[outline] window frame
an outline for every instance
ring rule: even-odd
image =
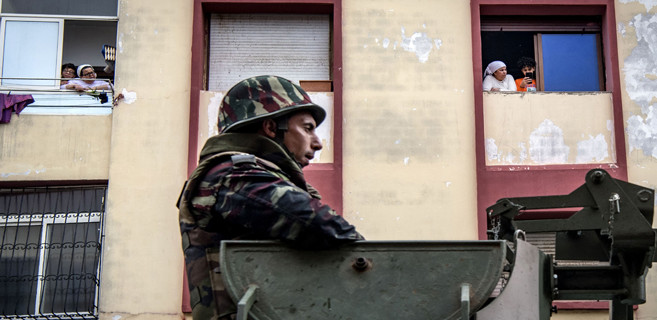
[[[34,14],[8,13],[1,13],[2,0],[0,0],[0,51],[0,78],[3,76],[4,46],[5,21],[59,21],[59,33],[57,58],[57,64],[54,71],[56,76],[53,80],[55,84],[51,86],[33,85],[4,85],[0,79],[0,92],[10,92],[16,94],[32,94],[36,101],[23,110],[22,114],[53,115],[107,115],[112,113],[113,85],[114,80],[110,79],[112,89],[99,91],[109,94],[108,102],[102,103],[91,96],[84,96],[74,90],[61,90],[59,83],[61,74],[60,72],[64,57],[65,45],[64,38],[67,21],[95,21],[114,22],[118,24],[118,6],[116,16],[74,15]],[[117,28],[115,36],[119,34]]]
[[[92,180],[88,181],[52,181],[30,182],[10,182],[0,183],[0,197],[6,198],[0,204],[4,204],[0,209],[0,228],[9,227],[39,227],[38,253],[35,255],[37,272],[32,274],[36,277],[36,291],[31,294],[30,299],[34,298],[34,308],[30,309],[31,314],[9,315],[0,314],[0,319],[28,318],[41,319],[98,319],[98,307],[100,292],[100,273],[103,257],[104,220],[106,210],[107,180]],[[93,223],[97,224],[98,234],[94,240],[98,246],[95,256],[93,275],[95,276],[94,294],[90,311],[70,310],[53,313],[44,313],[40,311],[44,295],[48,293],[45,278],[48,271],[49,262],[57,262],[61,260],[49,261],[52,257],[49,255],[54,227],[60,225],[81,225]],[[75,261],[71,256],[71,266],[76,266]],[[4,239],[0,237],[0,244],[5,245]],[[65,254],[58,257],[59,259],[66,258]],[[86,228],[96,228],[89,224]],[[74,238],[77,243],[79,238]]]
[[[0,15],[0,79],[0,88],[23,88],[28,89],[35,88],[50,88],[54,89],[59,87],[56,80],[53,80],[53,85],[8,85],[4,84],[4,66],[5,56],[4,58],[6,24],[10,21],[33,22],[54,22],[58,23],[58,31],[57,48],[55,69],[54,71],[57,78],[59,73],[58,71],[61,67],[62,63],[63,49],[64,25],[64,19],[51,17],[32,17],[20,15],[14,15],[8,16]]]
[[[546,35],[594,35],[596,43],[595,54],[597,61],[597,84],[600,92],[606,92],[605,84],[604,61],[601,35],[602,31],[601,23],[596,15],[552,15],[518,16],[511,17],[492,15],[480,16],[480,33],[497,33],[496,38],[505,34],[509,37],[515,32],[529,33],[533,34],[533,56],[525,55],[536,60],[537,84],[538,91],[545,91],[544,73],[542,70],[544,65],[543,56],[542,38]],[[520,71],[515,65],[515,59],[511,62],[504,54],[500,57],[489,54],[483,62],[482,69],[489,61],[500,60],[507,62],[507,71],[516,79],[521,76]],[[551,90],[548,92],[576,92],[581,90]],[[515,52],[514,49],[499,50],[497,51],[508,52]],[[482,36],[482,51],[487,50],[483,45],[484,41]],[[486,47],[493,46],[489,40]],[[506,47],[494,45],[495,48]]]
[[[208,75],[208,63],[209,25],[210,13],[269,13],[292,14],[329,14],[331,23],[330,75],[333,82],[333,163],[317,163],[311,164],[304,170],[306,178],[321,192],[325,202],[330,204],[337,212],[342,213],[342,122],[338,119],[342,119],[342,0],[286,0],[274,3],[266,0],[237,1],[233,0],[194,0],[194,21],[193,25],[191,79],[188,157],[188,173],[194,172],[197,162],[198,128],[200,91],[207,89]]]
[[[199,121],[199,111],[200,91],[207,89],[208,75],[208,65],[209,25],[210,13],[260,13],[301,14],[330,14],[330,67],[329,71],[333,86],[333,163],[314,163],[304,168],[305,177],[321,192],[325,203],[328,203],[341,215],[343,207],[342,185],[342,91],[342,0],[284,0],[273,2],[269,0],[194,0],[192,45],[189,128],[188,159],[187,164],[188,174],[191,174],[197,165]],[[183,312],[191,312],[187,287],[186,275],[183,271],[184,277],[183,299],[182,308]]]
[[[522,0],[471,0],[471,17],[475,128],[475,150],[477,174],[477,211],[479,239],[487,239],[487,223],[486,208],[496,202],[499,198],[506,197],[553,195],[567,194],[584,183],[585,172],[594,168],[603,168],[615,178],[627,181],[627,168],[626,151],[623,122],[620,74],[618,58],[617,39],[614,0],[590,0],[574,3],[568,0],[536,0],[530,4]],[[503,165],[486,165],[484,126],[483,94],[482,85],[483,77],[481,35],[481,16],[494,16],[517,15],[566,15],[579,16],[592,15],[602,17],[601,28],[602,51],[605,74],[605,89],[612,95],[613,133],[615,153],[615,163],[595,164],[539,165],[532,166]],[[560,302],[555,302],[560,308],[573,309],[608,309],[608,302]]]
[[[45,292],[45,276],[49,261],[49,255],[52,233],[52,226],[62,224],[76,224],[101,223],[102,212],[80,212],[76,213],[33,213],[16,217],[11,214],[7,217],[0,216],[0,226],[5,227],[19,227],[23,226],[34,227],[40,226],[39,245],[37,256],[38,271],[35,275],[37,278],[36,290],[30,298],[34,298],[34,309],[30,315],[48,316],[59,317],[65,316],[69,313],[43,313],[40,311]],[[100,265],[100,259],[96,271],[97,278],[99,277]],[[76,312],[77,314],[93,316],[93,313]],[[98,300],[98,289],[96,289],[94,301]],[[99,242],[103,233],[99,232]],[[15,316],[26,316],[24,315],[10,315],[10,317]],[[79,217],[82,215],[88,215],[85,217]],[[34,223],[40,221],[39,225]]]

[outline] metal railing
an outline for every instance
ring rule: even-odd
[[[103,107],[110,108],[113,106],[114,92],[114,87],[111,79],[103,78],[98,78],[94,80],[105,81],[110,85],[110,89],[106,90],[96,90],[78,91],[70,89],[60,89],[60,82],[73,79],[66,78],[10,77],[0,77],[0,93],[19,95],[31,95],[35,101],[26,108],[42,107],[49,108],[67,108],[90,107]]]
[[[17,188],[0,189],[0,319],[98,319],[98,294],[104,209],[106,185],[94,186]]]

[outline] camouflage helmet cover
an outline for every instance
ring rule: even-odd
[[[307,93],[299,86],[286,79],[277,76],[265,75],[250,78],[240,81],[229,90],[224,97],[219,110],[218,121],[218,127],[221,133],[235,132],[247,125],[270,118],[274,118],[298,111],[309,111],[318,125],[325,119],[326,114],[325,110],[311,101]]]

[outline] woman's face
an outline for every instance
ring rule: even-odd
[[[75,78],[75,75],[76,71],[71,68],[65,68],[62,72],[62,78]]]
[[[493,75],[497,80],[502,81],[504,80],[507,74],[507,70],[505,66],[496,70],[493,74]]]

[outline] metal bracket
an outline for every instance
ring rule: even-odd
[[[237,308],[237,313],[236,320],[247,320],[248,314],[252,306],[256,300],[256,291],[259,286],[251,284],[248,288],[246,292],[243,296],[238,303]]]
[[[470,302],[470,284],[464,282],[461,286],[461,318],[464,320],[469,320]]]

